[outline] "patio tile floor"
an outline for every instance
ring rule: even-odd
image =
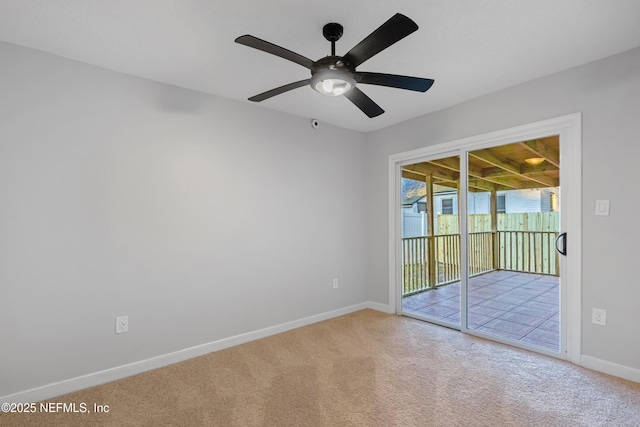
[[[533,345],[554,351],[559,351],[559,277],[500,270],[469,279],[469,313],[468,318],[469,328],[492,335]],[[460,326],[460,283],[457,282],[443,287],[403,298],[403,311],[438,320]]]

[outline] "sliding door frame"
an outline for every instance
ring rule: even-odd
[[[480,148],[507,144],[555,135],[559,135],[560,141],[561,174],[560,179],[562,191],[561,200],[561,230],[568,234],[568,256],[562,259],[561,278],[561,349],[560,353],[555,353],[498,339],[470,330],[466,327],[466,310],[461,311],[461,331],[561,358],[580,365],[581,345],[581,279],[582,267],[581,232],[582,203],[581,164],[581,112],[569,115],[466,138],[456,140],[395,154],[389,156],[389,305],[392,312],[398,314],[402,312],[402,284],[401,267],[402,263],[401,232],[401,166],[444,156],[459,155],[461,172],[459,215],[466,215],[467,173],[467,156],[469,151]],[[460,220],[461,254],[467,254],[467,222]],[[466,289],[467,281],[467,256],[460,259],[461,273],[461,289]],[[461,291],[462,308],[466,307],[466,295]]]

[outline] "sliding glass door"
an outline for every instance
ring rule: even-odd
[[[401,277],[402,283],[401,314],[523,346],[551,352],[560,352],[560,257],[556,251],[556,241],[560,234],[560,187],[559,136],[552,136],[538,139],[452,152],[447,155],[413,162],[401,166]]]
[[[402,205],[400,214],[402,223],[402,274],[402,310],[405,314],[444,325],[459,328],[461,324],[460,251],[460,238],[458,222],[460,169],[459,156],[447,156],[402,166]]]
[[[467,162],[467,224],[468,266],[466,302],[467,328],[497,338],[556,352],[560,352],[560,257],[554,246],[560,232],[560,187],[559,136],[543,138],[469,151]]]

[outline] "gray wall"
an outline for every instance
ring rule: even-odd
[[[391,154],[578,112],[583,112],[583,201],[582,336],[583,354],[640,370],[640,339],[636,328],[640,325],[640,281],[636,264],[640,234],[640,222],[636,219],[640,208],[640,198],[635,197],[640,176],[638,165],[640,151],[640,48],[628,52],[504,90],[425,116],[369,134],[367,140],[366,172],[368,221],[367,225],[368,253],[366,275],[368,298],[373,301],[388,303],[388,211],[387,200],[388,158]],[[594,217],[594,204],[597,199],[611,199],[611,217]],[[607,327],[591,325],[590,319],[592,307],[607,309]]]
[[[18,392],[348,306],[365,301],[364,264],[364,226],[361,217],[364,189],[365,135],[325,125],[314,131],[308,121],[243,103],[207,96],[90,66],[0,42],[0,396]],[[116,315],[129,315],[129,333],[115,336],[114,323]],[[340,278],[340,289],[332,289],[333,277]],[[304,204],[304,213],[291,207]]]
[[[635,188],[640,130],[640,49],[515,87],[367,135],[324,125],[314,131],[307,120],[124,75],[0,42],[0,343],[0,396],[14,393],[367,301],[388,304],[388,249],[387,163],[389,154],[577,112],[583,111],[583,318],[583,354],[640,369],[640,345],[635,328],[640,322],[640,289],[634,265],[640,224],[635,217],[640,207]],[[608,309],[608,327],[592,326],[589,320],[591,306]],[[594,200],[611,198],[611,217],[594,217]],[[114,335],[114,316],[129,315],[130,333]],[[331,278],[340,277],[340,289],[332,289]],[[303,216],[295,208],[303,199],[305,207]],[[353,215],[365,206],[367,215]],[[256,209],[244,210],[248,200]]]

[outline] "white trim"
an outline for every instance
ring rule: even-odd
[[[368,308],[390,313],[389,307],[383,304],[369,302],[365,302],[327,312],[243,334],[188,348],[167,354],[85,375],[5,396],[0,397],[0,402],[19,403],[37,402],[120,379],[217,351],[298,328],[304,326],[337,317]]]
[[[391,268],[391,265],[400,266],[402,261],[401,258],[401,241],[390,236],[402,236],[402,228],[399,214],[402,204],[401,195],[397,190],[401,184],[401,166],[405,164],[414,163],[442,157],[456,156],[459,152],[450,148],[443,149],[439,149],[440,146],[432,146],[433,150],[418,149],[406,153],[418,153],[420,158],[417,158],[408,156],[402,157],[405,153],[401,153],[389,156],[388,171],[389,169],[388,184],[389,230],[388,253],[390,258],[389,263],[389,306],[394,310],[392,314],[397,314],[401,312],[401,308],[402,300],[401,296],[402,290],[390,284],[398,283],[401,278],[401,268]]]
[[[469,157],[468,150],[460,149],[459,161],[460,177],[458,193],[458,201],[460,244],[460,257],[459,261],[460,265],[460,291],[461,289],[460,301],[461,307],[468,307],[468,296],[467,292],[468,286],[468,264],[469,260],[468,243],[468,226],[467,213],[468,191],[468,163]],[[460,310],[460,323],[461,331],[466,333],[470,330],[467,328],[468,316],[467,310]]]
[[[568,235],[568,256],[561,273],[563,277],[567,277],[568,286],[563,297],[564,326],[562,331],[565,347],[563,356],[573,363],[580,364],[581,347],[582,257],[581,238],[582,220],[581,128],[582,124],[581,113],[575,113],[569,115],[469,137],[395,154],[389,155],[389,273],[390,305],[397,308],[397,313],[401,312],[401,301],[396,301],[396,293],[401,293],[398,284],[398,245],[397,204],[400,197],[398,193],[401,165],[419,162],[423,158],[434,158],[454,150],[461,154],[476,149],[560,134],[561,144],[562,171],[569,171],[570,175],[561,176],[563,189],[561,198],[564,196],[562,228]]]
[[[385,304],[374,302],[369,301],[367,304],[367,308],[385,313],[390,314],[395,314],[395,312],[389,304]]]
[[[561,226],[567,233],[567,250],[566,265],[561,266],[570,286],[562,287],[566,293],[562,308],[567,321],[562,323],[567,329],[563,331],[565,338],[567,359],[573,363],[580,364],[582,350],[581,346],[582,288],[582,160],[581,155],[582,135],[581,114],[575,114],[567,122],[567,126],[560,135],[565,144],[561,144],[561,187]],[[562,215],[567,206],[570,210],[567,215]],[[566,304],[568,300],[572,304]]]
[[[435,158],[441,154],[453,151],[458,151],[462,146],[470,150],[480,148],[476,145],[494,146],[508,143],[512,140],[525,140],[531,138],[532,133],[534,138],[558,134],[561,131],[571,126],[578,126],[578,134],[581,129],[581,113],[575,113],[564,116],[505,129],[446,142],[409,151],[393,154],[389,156],[391,163],[415,163],[416,159],[423,157],[428,157]]]
[[[591,356],[582,355],[580,365],[586,368],[612,375],[632,381],[640,383],[640,369],[633,368],[596,358]]]
[[[389,283],[394,284],[398,282],[399,269],[395,269],[397,265],[400,265],[397,259],[399,250],[399,239],[395,239],[395,235],[402,235],[401,231],[398,231],[399,223],[397,205],[402,203],[395,189],[399,187],[400,164],[392,159],[390,155],[389,162],[389,174],[388,178],[389,196],[388,202],[389,210],[389,242],[388,253],[390,258],[389,263]],[[397,287],[389,285],[389,306],[393,311],[393,315],[400,312],[401,297],[396,299]]]

